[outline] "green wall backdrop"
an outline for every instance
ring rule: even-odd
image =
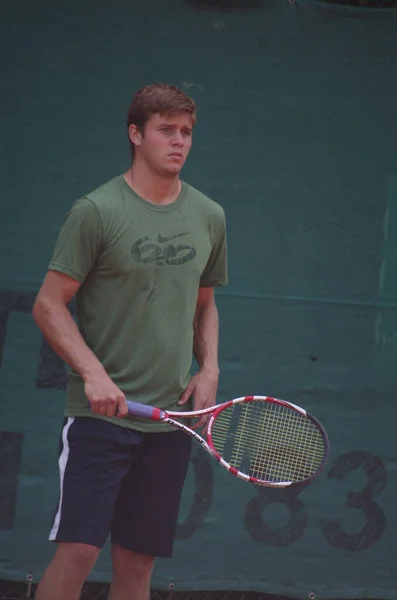
[[[195,448],[184,493],[174,560],[158,560],[152,586],[162,589],[174,581],[176,590],[254,590],[306,599],[311,591],[319,598],[397,598],[397,446],[396,442],[397,344],[397,12],[346,10],[322,6],[317,0],[262,0],[245,9],[215,9],[191,0],[40,1],[3,2],[0,35],[2,66],[1,106],[0,277],[0,578],[23,580],[29,572],[37,582],[54,548],[46,541],[58,489],[56,454],[64,399],[65,369],[41,338],[29,312],[41,281],[63,216],[76,198],[128,167],[129,153],[125,127],[126,110],[136,88],[154,81],[173,82],[192,94],[200,110],[193,151],[182,177],[224,205],[228,221],[230,285],[217,294],[221,321],[219,402],[243,394],[267,394],[289,399],[314,412],[329,430],[332,452],[327,469],[318,480],[300,491],[258,490],[229,476]],[[106,547],[90,579],[110,581],[109,553]]]

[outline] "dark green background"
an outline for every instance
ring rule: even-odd
[[[63,215],[76,198],[124,170],[130,162],[124,118],[135,89],[158,80],[180,85],[195,98],[200,112],[193,150],[182,177],[225,206],[228,223],[230,285],[217,295],[221,321],[219,402],[243,394],[267,394],[289,399],[310,409],[325,424],[331,439],[331,457],[324,475],[297,495],[292,491],[258,491],[227,475],[200,451],[194,453],[184,496],[174,560],[157,563],[153,584],[160,589],[175,581],[176,589],[221,589],[266,591],[305,599],[312,590],[318,598],[397,598],[396,551],[396,504],[397,270],[397,16],[395,11],[346,10],[311,0],[250,2],[257,7],[237,10],[213,9],[183,0],[24,2],[3,3],[0,28],[2,71],[1,101],[0,329],[0,578],[23,579],[30,572],[37,581],[54,548],[46,541],[57,492],[57,444],[64,399],[64,368],[47,348],[29,314],[34,296],[41,283]],[[110,580],[107,548],[91,576],[92,580]]]

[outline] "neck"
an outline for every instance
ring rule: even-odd
[[[124,174],[124,178],[127,184],[142,198],[154,204],[169,204],[175,201],[179,194],[181,189],[181,182],[178,175],[166,177],[154,173],[144,164],[138,164],[135,160],[131,167]]]

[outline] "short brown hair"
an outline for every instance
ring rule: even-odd
[[[187,113],[191,115],[194,125],[196,122],[196,105],[194,101],[178,87],[168,84],[157,83],[146,86],[138,90],[135,94],[128,110],[127,121],[127,127],[134,123],[143,134],[145,124],[153,114],[170,114]],[[133,151],[133,145],[130,141],[131,147]]]

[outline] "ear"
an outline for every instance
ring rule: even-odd
[[[142,134],[138,127],[136,125],[132,124],[129,127],[128,131],[129,133],[129,137],[131,141],[136,147],[140,146],[142,139]]]

